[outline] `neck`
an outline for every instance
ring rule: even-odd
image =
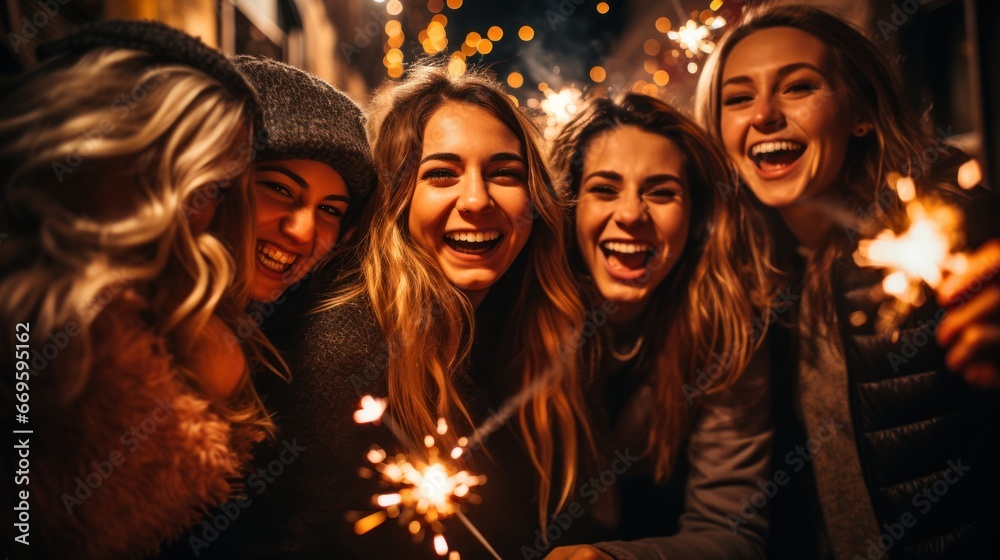
[[[485,298],[489,290],[489,288],[478,290],[462,290],[463,293],[469,298],[471,303],[474,310],[477,309],[482,302]]]
[[[816,250],[827,236],[832,225],[832,221],[828,213],[815,206],[809,205],[797,205],[778,209],[782,219],[802,247],[811,251]]]
[[[640,328],[639,319],[644,308],[647,302],[639,303],[617,303],[618,311],[609,314],[608,323],[613,329],[614,333],[618,335],[615,338],[620,341],[634,340]]]

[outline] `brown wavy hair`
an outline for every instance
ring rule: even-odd
[[[560,191],[566,199],[575,204],[579,194],[586,151],[597,135],[629,125],[671,140],[684,153],[687,186],[692,202],[688,238],[679,261],[653,293],[640,319],[647,341],[639,356],[635,370],[657,372],[651,379],[657,405],[652,411],[646,451],[653,460],[658,481],[669,477],[693,420],[698,395],[703,394],[695,377],[723,355],[720,371],[707,392],[715,392],[729,385],[742,373],[762,339],[763,332],[755,332],[751,326],[754,313],[770,310],[765,286],[767,255],[759,254],[759,231],[743,208],[747,189],[739,185],[725,155],[693,121],[658,99],[629,92],[618,98],[595,97],[570,121],[555,140],[553,159]],[[585,299],[595,306],[601,295],[586,279],[589,275],[576,247],[570,252]],[[601,340],[595,345],[582,345],[592,368],[600,363]]]
[[[803,299],[812,311],[809,321],[814,332],[820,322],[831,324],[834,312],[829,280],[835,260],[854,251],[857,234],[872,235],[886,227],[898,227],[905,221],[905,214],[889,183],[891,175],[900,173],[913,177],[924,194],[966,197],[953,184],[959,167],[969,157],[951,148],[929,149],[933,143],[907,102],[895,72],[879,47],[847,22],[819,8],[805,5],[776,5],[766,2],[748,8],[740,21],[726,32],[705,64],[699,83],[696,102],[697,118],[714,141],[721,146],[721,84],[723,69],[728,56],[739,42],[755,32],[776,27],[794,28],[814,36],[826,45],[835,73],[833,87],[860,116],[874,126],[871,133],[863,137],[851,137],[842,171],[836,206],[827,209],[846,226],[834,227],[814,251],[798,281],[802,283]],[[751,196],[752,208],[767,221],[772,232],[767,241],[775,245],[779,268],[787,269],[795,252],[794,238],[774,209],[766,207]],[[783,274],[777,282],[796,281],[792,275]],[[858,214],[865,215],[867,224],[856,223]]]
[[[515,220],[515,227],[532,227],[526,246],[483,303],[509,295],[502,308],[510,314],[499,338],[504,348],[499,355],[510,356],[509,367],[498,378],[511,380],[511,391],[531,390],[533,394],[516,409],[520,431],[540,480],[539,515],[543,527],[556,479],[560,483],[555,508],[561,508],[572,490],[583,441],[593,446],[582,403],[582,386],[575,355],[560,361],[560,351],[583,323],[584,312],[564,255],[568,230],[563,207],[553,187],[535,127],[518,110],[496,81],[476,71],[453,77],[440,65],[412,68],[406,80],[379,92],[373,103],[370,130],[379,181],[360,229],[369,233],[359,244],[359,266],[353,281],[324,304],[323,309],[343,304],[359,296],[370,298],[379,323],[389,342],[388,375],[390,410],[413,441],[422,441],[425,434],[433,433],[438,417],[470,424],[470,416],[457,389],[469,352],[475,328],[473,308],[468,298],[450,282],[433,257],[410,239],[408,224],[409,205],[416,184],[424,130],[433,113],[447,104],[469,104],[485,110],[509,128],[522,143],[528,169],[527,186],[532,212]]]

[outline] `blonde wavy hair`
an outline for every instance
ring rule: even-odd
[[[0,264],[6,273],[0,283],[0,319],[5,326],[29,320],[36,341],[75,322],[81,330],[54,366],[57,399],[68,403],[80,393],[89,378],[93,345],[111,343],[91,338],[89,326],[109,301],[126,289],[135,290],[147,303],[154,318],[150,326],[166,339],[181,372],[195,388],[203,389],[202,381],[185,365],[213,312],[236,332],[249,299],[248,274],[253,269],[254,207],[250,178],[252,116],[246,104],[216,80],[189,66],[156,61],[142,51],[101,47],[79,56],[67,55],[48,61],[16,81],[0,101],[0,165],[3,169],[0,229],[12,234],[0,244]],[[273,428],[246,372],[233,397],[215,404],[225,418],[257,425],[266,432]],[[192,234],[187,217],[223,194],[210,229],[214,233]],[[249,356],[263,359],[261,348],[270,347],[255,327],[242,345]]]
[[[491,290],[484,305],[507,295],[503,308],[511,313],[500,338],[511,361],[497,379],[511,379],[512,392],[527,390],[532,395],[519,405],[516,417],[531,460],[539,477],[539,521],[543,528],[554,490],[559,495],[554,508],[561,509],[570,494],[577,474],[577,460],[587,443],[594,448],[582,403],[582,386],[575,355],[562,356],[562,350],[583,324],[584,312],[564,256],[567,230],[563,207],[551,184],[536,129],[515,107],[496,81],[474,71],[453,78],[444,67],[428,66],[411,69],[407,80],[379,92],[374,101],[370,129],[379,181],[360,228],[368,233],[359,246],[359,264],[352,281],[324,305],[326,309],[362,296],[370,299],[389,346],[388,380],[390,407],[396,420],[414,441],[422,441],[425,434],[434,433],[437,418],[453,419],[470,426],[471,418],[456,386],[468,357],[475,329],[473,308],[467,296],[451,283],[434,258],[410,238],[408,226],[409,203],[415,188],[425,126],[434,112],[448,104],[469,104],[489,112],[512,131],[522,144],[528,169],[527,185],[532,209],[515,227],[532,227],[527,244],[503,278]]]
[[[645,95],[628,93],[616,98],[594,97],[566,126],[554,141],[553,160],[562,197],[575,204],[579,195],[587,149],[596,136],[629,125],[672,141],[683,152],[691,206],[688,239],[678,262],[652,294],[640,320],[647,341],[636,362],[635,371],[648,371],[657,405],[652,411],[645,453],[654,460],[656,479],[663,481],[670,476],[694,417],[698,395],[719,391],[739,378],[765,334],[752,328],[754,314],[767,314],[771,306],[765,283],[768,257],[758,253],[763,244],[749,214],[742,208],[747,189],[739,187],[727,159],[696,124],[662,101]],[[597,309],[601,295],[587,279],[590,275],[573,237],[573,249],[570,257],[581,283],[584,298]],[[592,369],[601,363],[601,340],[582,346]],[[706,371],[720,355],[723,359],[709,389],[697,378],[699,371]]]

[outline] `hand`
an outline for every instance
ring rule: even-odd
[[[559,547],[553,550],[550,554],[546,556],[545,560],[614,560],[614,558],[589,545],[578,545],[576,546]]]
[[[951,275],[937,289],[938,302],[944,307],[953,307],[941,322],[937,332],[937,342],[946,349],[946,365],[952,370],[961,373],[970,384],[986,388],[1000,388],[1000,240],[994,239],[971,255],[966,273]]]

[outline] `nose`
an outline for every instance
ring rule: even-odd
[[[482,177],[477,173],[473,173],[461,188],[458,199],[456,202],[456,209],[462,213],[480,213],[489,209],[494,204],[486,184]]]
[[[648,215],[645,201],[643,201],[640,195],[636,193],[623,196],[615,207],[613,218],[619,225],[625,227],[641,223],[645,220]]]
[[[771,133],[781,131],[787,127],[787,123],[784,114],[778,106],[773,96],[769,95],[761,95],[755,104],[752,122],[753,127],[763,133]]]
[[[311,208],[298,208],[284,217],[280,224],[281,233],[295,244],[302,245],[309,243],[314,239],[315,233],[315,219]]]

